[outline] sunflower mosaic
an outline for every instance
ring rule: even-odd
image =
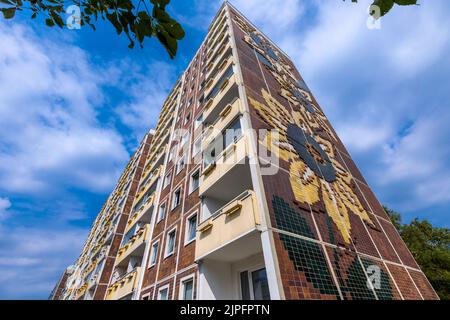
[[[350,237],[351,227],[349,219],[350,212],[360,216],[363,221],[372,224],[370,217],[352,188],[352,177],[346,170],[335,158],[334,150],[331,143],[320,135],[316,135],[317,123],[307,116],[306,107],[302,110],[288,109],[271,96],[266,90],[262,89],[261,93],[266,103],[260,102],[249,96],[249,102],[256,111],[259,118],[277,132],[278,139],[272,139],[273,132],[269,131],[259,142],[261,146],[289,164],[290,183],[296,200],[313,205],[318,202],[322,201],[327,212],[347,243],[351,242]]]
[[[288,102],[289,108],[283,105],[265,89],[260,90],[264,103],[249,97],[250,104],[256,110],[258,117],[272,129],[277,131],[268,133],[259,140],[260,145],[276,155],[279,159],[283,160],[289,164],[290,183],[296,200],[311,205],[322,202],[328,214],[337,227],[346,243],[351,243],[351,226],[349,216],[350,212],[354,213],[367,223],[373,224],[366,210],[352,188],[352,177],[342,165],[337,161],[331,140],[338,140],[322,111],[314,103],[309,89],[301,78],[296,78],[291,66],[287,63],[283,55],[271,44],[255,29],[244,22],[239,17],[235,17],[234,22],[245,34],[244,41],[254,48],[256,56],[267,70],[280,85],[279,96]]]

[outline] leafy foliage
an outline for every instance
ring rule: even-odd
[[[450,229],[435,227],[428,221],[415,219],[409,224],[402,224],[400,214],[390,209],[385,207],[386,212],[390,215],[392,222],[396,226],[405,242],[419,265],[430,281],[436,291],[442,300],[450,300]]]
[[[0,0],[1,7],[0,9],[5,19],[10,19],[14,17],[17,11],[21,11],[28,10],[32,13],[31,18],[36,18],[38,14],[45,16],[45,24],[50,27],[57,26],[61,28],[66,25],[66,14],[65,9],[71,5],[77,5],[80,9],[80,21],[81,26],[88,25],[95,30],[95,23],[99,17],[110,22],[116,30],[117,34],[125,34],[130,42],[129,47],[133,48],[136,40],[142,48],[145,38],[156,37],[165,48],[172,59],[175,56],[178,48],[178,41],[184,38],[185,33],[181,25],[166,12],[166,7],[171,0],[140,0],[136,1],[128,0],[16,0]]]
[[[418,0],[374,0],[372,4],[372,6],[377,6],[379,9],[379,11],[372,9],[370,13],[373,17],[378,18],[383,16],[387,13],[393,8],[395,4],[403,6],[410,5],[417,5]],[[352,2],[356,3],[359,1],[357,0],[351,0]]]

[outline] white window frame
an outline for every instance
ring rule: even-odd
[[[172,171],[168,172],[164,177],[163,185],[163,189],[167,188],[170,185],[172,177]],[[166,178],[169,176],[169,179]],[[168,183],[167,181],[168,179]]]
[[[157,300],[162,300],[161,297],[161,291],[166,290],[167,290],[167,299],[165,300],[169,300],[169,284],[163,286],[159,288],[158,287],[158,291]]]
[[[187,131],[181,138],[179,148],[183,148],[186,143],[188,143],[188,142],[190,138],[189,135],[190,137],[189,131]]]
[[[179,289],[180,287],[179,292],[178,300],[184,300],[186,299],[183,299],[184,291],[184,283],[190,280],[192,281],[192,300],[194,300],[195,279],[195,275],[194,273],[180,279],[179,284],[180,282]]]
[[[184,155],[180,157],[177,163],[176,168],[176,173],[177,175],[185,168],[186,164],[186,162],[185,155]],[[181,167],[180,163],[183,162],[183,164]]]
[[[189,194],[190,194],[197,190],[200,186],[200,176],[201,178],[200,168],[199,168],[195,170],[194,171],[190,176],[189,183]],[[198,185],[194,190],[193,187],[193,177],[197,172],[198,174]]]
[[[160,239],[156,240],[151,246],[150,257],[150,263],[148,268],[150,269],[151,267],[155,266],[158,258],[158,253],[160,245]],[[151,260],[152,257],[155,249],[155,245],[157,245],[155,258],[155,262],[152,263]]]
[[[167,201],[166,201],[162,203],[161,203],[158,208],[158,212],[157,223],[165,219],[165,218],[167,214]],[[160,211],[160,208],[163,206],[165,208],[164,215],[161,219]]]
[[[176,146],[175,146],[171,148],[169,154],[168,162],[172,161],[174,159],[174,155],[176,151]]]
[[[173,255],[175,251],[176,243],[177,232],[177,228],[175,225],[175,227],[171,229],[171,230],[167,232],[165,242],[164,255],[164,259],[165,259]],[[174,244],[173,249],[171,252],[167,252],[168,248],[168,241],[169,237],[172,232],[174,232]]]
[[[202,138],[201,140],[201,135],[194,141],[193,146],[192,153],[192,157],[194,157],[198,155],[201,151],[201,144]],[[199,142],[198,150],[194,150],[196,149],[196,144]]]
[[[190,110],[185,117],[184,123],[185,125],[190,121],[192,116],[192,112]]]
[[[199,126],[203,124],[203,113],[202,113],[195,119],[194,124],[194,130],[198,128]],[[197,121],[199,120],[200,117],[201,119],[201,121]]]
[[[199,222],[199,214],[198,210],[195,210],[194,212],[189,215],[186,219],[185,224],[185,229],[184,242],[184,246],[186,246],[196,240],[196,236],[192,239],[188,239],[189,227],[189,222],[191,218],[195,215],[196,217],[196,226],[198,226]]]
[[[179,206],[181,205],[182,195],[181,193],[182,191],[181,185],[174,190],[172,194],[171,205],[171,211],[175,209]],[[176,199],[175,194],[179,191],[180,191],[179,202],[176,206],[174,200]]]
[[[252,278],[252,273],[261,269],[266,269],[266,276],[267,274],[267,269],[265,265],[264,264],[260,264],[249,268],[245,268],[239,271],[238,270],[239,292],[239,296],[242,301],[242,285],[240,275],[243,272],[247,272],[248,276],[249,288],[250,300],[255,300],[254,293],[253,283]]]

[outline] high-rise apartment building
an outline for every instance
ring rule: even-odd
[[[66,283],[61,295],[63,299],[398,299],[438,299],[436,294],[358,169],[289,57],[231,5],[225,2],[216,15],[200,48],[164,103],[156,130],[145,138],[95,222],[83,251]]]

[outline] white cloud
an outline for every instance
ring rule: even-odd
[[[86,53],[77,47],[63,42],[58,44],[38,38],[32,30],[19,24],[10,27],[5,24],[0,27],[0,35],[2,42],[0,49],[0,97],[0,188],[9,192],[32,193],[54,191],[70,186],[96,191],[105,191],[109,189],[118,175],[118,170],[128,158],[128,153],[123,145],[122,138],[114,129],[103,126],[97,121],[98,108],[104,100],[101,86],[114,80],[114,70],[96,68],[90,63]]]
[[[0,221],[5,218],[6,218],[8,214],[7,211],[11,206],[11,203],[9,199],[7,198],[1,198],[0,196]]]
[[[145,133],[150,129],[156,126],[161,108],[170,91],[174,85],[176,80],[176,67],[167,63],[155,62],[137,69],[132,73],[132,77],[126,77],[122,80],[120,85],[125,92],[126,89],[130,99],[117,107],[116,111],[122,122],[130,128],[137,139],[142,138]]]
[[[384,147],[383,160],[386,166],[386,173],[380,177],[380,184],[385,186],[391,183],[405,182],[409,182],[408,187],[412,188],[411,192],[413,196],[409,201],[405,201],[404,206],[409,208],[414,207],[418,209],[431,205],[442,203],[450,201],[450,169],[448,166],[448,160],[450,157],[450,146],[449,142],[450,130],[448,123],[450,123],[450,113],[443,113],[439,112],[424,116],[413,125],[408,134],[399,138],[396,142],[389,146]]]
[[[236,0],[231,3],[251,21],[266,32],[266,33],[271,35],[283,33],[286,28],[291,26],[296,23],[303,13],[305,8],[303,2],[299,0],[286,0],[282,2],[275,0],[267,0],[263,1],[253,0]]]
[[[0,299],[31,298],[41,299],[44,298],[43,293],[50,293],[63,271],[81,251],[81,246],[87,235],[87,230],[74,228],[69,230],[63,229],[53,229],[46,226],[42,228],[31,228],[21,227],[10,229],[0,228],[0,289]]]

